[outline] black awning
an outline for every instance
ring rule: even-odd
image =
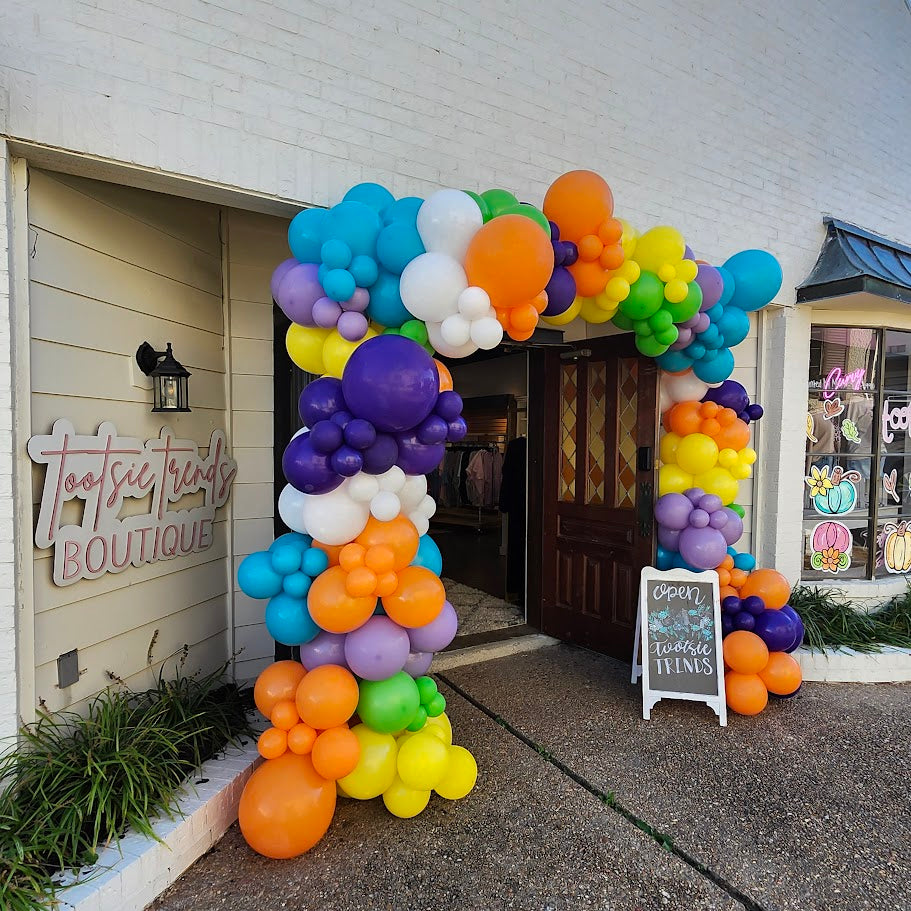
[[[866,292],[905,303],[911,304],[911,248],[834,218],[826,217],[827,234],[817,261],[810,275],[797,289],[797,303],[811,302],[858,292]]]

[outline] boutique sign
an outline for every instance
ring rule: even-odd
[[[207,550],[212,544],[216,510],[226,503],[238,467],[228,454],[225,431],[213,430],[205,458],[194,442],[176,438],[170,428],[163,427],[158,438],[147,440],[120,436],[112,423],[102,423],[94,435],[77,434],[70,420],[58,419],[49,435],[34,435],[27,445],[31,461],[47,466],[35,537],[38,548],[54,548],[54,583],[62,587],[83,579],[95,579],[105,574]],[[64,504],[73,499],[85,501],[81,524],[61,524]],[[149,501],[148,513],[119,517],[126,498]],[[203,502],[186,509],[172,509],[182,498],[201,492]]]

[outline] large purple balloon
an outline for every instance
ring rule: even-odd
[[[693,508],[693,504],[689,498],[679,493],[668,493],[658,498],[655,505],[654,512],[655,521],[669,529],[680,531],[687,527],[689,518]]]
[[[439,374],[429,354],[415,342],[400,335],[382,335],[369,340],[355,349],[348,361],[342,377],[343,392],[349,410],[356,416],[368,420],[380,431],[393,432],[409,430],[422,422],[432,411],[439,395]]]
[[[404,629],[386,616],[376,615],[368,619],[364,625],[347,634],[344,648],[346,661],[351,672],[364,679],[374,681],[385,680],[402,670],[408,658],[410,650],[409,637]]]
[[[706,402],[710,401],[726,408],[730,408],[739,414],[749,406],[749,397],[745,389],[740,383],[729,379],[722,382],[720,386],[708,389],[702,400]]]
[[[786,652],[792,652],[802,645],[805,632],[803,623],[798,613],[789,605],[784,605],[779,611],[791,619],[794,625],[795,631],[795,639],[792,645],[785,649]]]
[[[322,377],[308,384],[301,393],[299,400],[299,413],[304,425],[311,428],[321,420],[330,420],[335,413],[346,408],[342,390],[342,385],[340,380],[330,377]]]
[[[318,265],[310,263],[303,263],[295,266],[287,271],[277,288],[276,303],[292,322],[305,326],[314,326],[313,311],[314,303],[326,295],[318,278]]]
[[[434,658],[433,654],[428,652],[411,652],[403,668],[403,670],[414,678],[426,675]]]
[[[689,527],[681,532],[679,540],[679,551],[684,560],[692,566],[705,570],[712,569],[720,565],[727,553],[727,544],[721,532],[710,527],[701,528]]]
[[[319,666],[330,664],[347,667],[344,651],[346,635],[321,631],[313,640],[300,646],[301,663],[309,671]]]
[[[398,446],[398,455],[396,463],[407,475],[425,475],[431,473],[443,460],[445,453],[445,445],[441,443],[429,445],[420,443],[415,433],[397,433],[395,439]]]
[[[342,483],[343,478],[332,469],[329,457],[316,451],[311,442],[309,432],[291,439],[283,455],[282,464],[283,472],[289,483],[301,492],[308,494],[322,494],[334,490]]]
[[[790,617],[779,610],[765,609],[756,619],[755,633],[760,636],[770,651],[784,651],[793,644],[796,632],[796,625]]]
[[[679,539],[681,532],[680,530],[672,529],[658,523],[657,538],[658,544],[666,550],[675,552],[679,551]]]
[[[391,435],[382,433],[376,435],[375,441],[366,449],[362,452],[363,460],[363,471],[372,474],[381,474],[388,470],[395,464],[398,457],[398,446],[395,439]]]
[[[743,536],[743,522],[740,516],[729,507],[725,507],[723,511],[727,516],[727,521],[720,530],[728,546],[734,545]]]
[[[278,289],[288,272],[293,268],[298,265],[298,261],[292,257],[285,260],[278,265],[273,272],[270,283],[270,290],[273,301],[277,300],[278,294]]]
[[[435,619],[425,626],[409,629],[408,634],[413,651],[432,652],[440,651],[448,646],[455,637],[458,626],[458,620],[455,610],[447,599],[442,609]]]
[[[698,267],[697,276],[695,280],[702,290],[703,298],[700,310],[707,311],[717,304],[721,297],[724,288],[723,277],[716,267],[706,264],[700,264]]]

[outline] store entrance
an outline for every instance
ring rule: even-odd
[[[581,341],[560,350],[539,350],[532,353],[530,399],[541,404],[532,411],[530,439],[535,441],[530,461],[532,476],[529,487],[530,598],[540,605],[540,615],[535,617],[544,633],[629,661],[632,652],[640,568],[653,562],[652,512],[657,403],[657,371],[654,361],[638,354],[631,335]]]

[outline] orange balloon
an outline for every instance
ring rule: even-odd
[[[741,587],[741,597],[743,598],[753,595],[760,596],[767,609],[779,609],[787,604],[791,591],[790,586],[785,576],[773,569],[758,569],[751,572]]]
[[[597,296],[606,286],[610,276],[597,259],[593,261],[584,260],[580,258],[568,268],[576,283],[577,294],[586,297]]]
[[[439,376],[439,384],[440,392],[453,390],[454,386],[451,373],[447,366],[435,358],[434,363],[437,369]]]
[[[725,663],[734,671],[741,674],[750,675],[758,674],[767,664],[769,660],[769,651],[763,640],[757,634],[744,630],[737,630],[727,635],[723,641],[723,654]]]
[[[274,663],[265,668],[257,678],[254,688],[254,700],[257,708],[266,718],[270,718],[276,703],[282,700],[293,700],[300,680],[305,676],[306,672],[300,662],[289,660],[282,660]]]
[[[759,675],[769,692],[782,696],[790,695],[798,689],[802,682],[802,672],[799,664],[790,654],[783,652],[770,652],[768,663]]]
[[[343,546],[339,553],[339,564],[346,572],[350,573],[359,567],[364,566],[365,552],[365,548],[357,543],[353,542]]]
[[[676,404],[664,414],[665,429],[680,436],[685,436],[689,434],[700,432],[702,418],[698,402],[681,402]]]
[[[274,727],[284,731],[288,731],[300,721],[297,711],[294,699],[281,700],[276,703],[270,716],[270,719]]]
[[[601,176],[589,170],[574,170],[562,175],[555,180],[546,193],[543,205],[544,215],[559,226],[561,240],[577,241],[587,235],[599,233],[604,222],[612,217],[614,201],[609,185]]]
[[[329,545],[321,543],[322,542],[313,541],[312,546],[323,551],[329,556],[330,566],[336,566],[339,562],[339,556],[341,551],[345,545]]]
[[[387,545],[379,544],[373,546],[367,550],[365,560],[366,567],[378,575],[389,573],[394,571],[396,567],[396,556],[394,550]]]
[[[334,566],[317,576],[308,592],[307,603],[310,614],[315,623],[323,630],[334,633],[346,633],[358,628],[371,616],[376,606],[376,597],[372,595],[358,597],[350,596],[345,585],[349,576],[341,566]]]
[[[509,312],[511,327],[521,332],[525,331],[532,330],[537,326],[539,315],[534,306],[529,303],[525,303],[512,308]]]
[[[738,597],[738,591],[732,585],[728,584],[729,585],[721,585],[719,592],[719,597],[722,601],[725,597],[732,596]]]
[[[313,747],[312,759],[315,770],[324,778],[334,781],[351,773],[357,765],[360,758],[360,744],[355,734],[345,725],[326,730],[319,734]]]
[[[312,670],[301,682],[296,695],[297,710],[303,722],[320,731],[341,725],[347,721],[355,711],[359,696],[359,691],[356,679],[347,669],[337,665],[322,665]]]
[[[381,545],[390,548],[394,555],[393,568],[397,570],[404,569],[413,561],[417,553],[419,542],[419,536],[415,527],[406,517],[400,515],[391,521],[381,522],[371,515],[364,530],[356,539],[357,543],[367,549]]]
[[[336,786],[316,773],[310,757],[289,752],[278,758],[265,762],[252,774],[245,787],[239,803],[238,818],[240,829],[249,846],[259,854],[276,859],[284,859],[298,856],[313,847],[327,831],[334,814],[336,803]]]
[[[725,687],[726,701],[729,708],[737,713],[750,716],[758,714],[765,708],[768,702],[768,690],[758,674],[743,674],[732,670],[725,673]]]
[[[346,582],[346,589],[349,595],[356,597],[364,597],[375,594],[377,583],[377,575],[371,570],[364,566],[360,566],[349,572]]]
[[[285,753],[288,746],[287,735],[286,731],[275,727],[271,727],[264,730],[258,739],[257,747],[261,756],[266,759],[276,759]]]
[[[413,628],[423,626],[435,619],[439,614],[445,602],[445,590],[439,578],[431,570],[418,566],[408,566],[398,573],[398,588],[394,593],[383,598],[383,606],[387,614],[393,621],[406,628]]]
[[[731,578],[730,571],[723,567],[719,567],[717,571],[719,579],[719,584],[722,588],[729,587]]]
[[[465,269],[470,285],[482,287],[488,294],[493,305],[498,308],[507,308],[524,303],[537,296],[546,286],[553,271],[554,259],[550,238],[534,220],[518,215],[503,215],[492,219],[480,228],[470,242],[465,259]]]
[[[734,588],[739,590],[741,586],[743,586],[749,574],[743,570],[736,568],[730,571],[731,579],[731,584]]]
[[[389,572],[378,577],[375,591],[376,597],[384,598],[394,593],[398,587],[398,575],[394,572]]]
[[[750,433],[748,425],[742,420],[738,418],[728,425],[720,427],[719,431],[713,436],[720,449],[729,448],[739,451],[749,445],[750,439]]]
[[[288,748],[293,752],[299,755],[305,755],[311,752],[312,748],[317,736],[316,730],[309,725],[301,722],[290,729],[287,734]]]

